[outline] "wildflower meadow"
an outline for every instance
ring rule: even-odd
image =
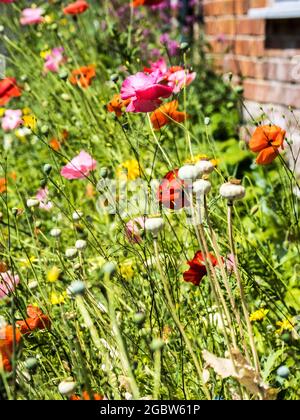
[[[297,400],[300,396],[300,287],[299,162],[293,139],[296,131],[282,125],[262,109],[258,118],[246,112],[242,89],[231,74],[220,74],[215,71],[201,26],[200,1],[135,0],[0,0],[0,400]],[[298,119],[291,108],[285,119]]]

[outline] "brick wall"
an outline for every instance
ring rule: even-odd
[[[206,36],[211,46],[215,65],[224,72],[231,72],[241,77],[243,83],[245,99],[250,102],[269,103],[300,108],[300,19],[268,21],[261,19],[249,19],[247,14],[249,9],[269,6],[268,0],[203,0],[204,19]]]

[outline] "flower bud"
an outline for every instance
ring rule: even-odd
[[[52,170],[52,166],[50,164],[46,164],[43,166],[43,170],[46,175],[49,175]]]
[[[282,378],[287,379],[290,374],[289,368],[287,366],[284,365],[280,366],[277,370],[277,372],[276,372],[278,376]]]
[[[108,276],[112,276],[116,271],[117,267],[115,263],[113,262],[107,262],[103,265],[102,270],[104,273],[110,275]]]
[[[26,202],[28,208],[35,207],[36,207],[40,204],[39,200],[32,198],[33,199],[28,199]]]
[[[82,218],[83,214],[81,211],[77,211],[77,209],[74,213],[73,211],[72,218],[75,222],[76,221],[80,220]]]
[[[231,201],[234,200],[242,199],[245,195],[245,189],[242,185],[229,182],[228,182],[226,183],[225,183],[221,186],[219,191],[221,196],[226,199]]]
[[[52,230],[51,228],[50,235],[51,236],[56,238],[59,237],[61,234],[61,229],[57,228],[53,228]]]
[[[88,243],[84,240],[77,240],[75,244],[75,248],[78,250],[84,250],[86,248],[87,244]]]
[[[150,347],[153,352],[156,351],[160,350],[164,345],[164,341],[162,339],[158,338],[154,339],[153,339],[150,345]]]
[[[58,385],[58,389],[61,395],[65,396],[69,396],[72,395],[76,387],[76,383],[71,381],[63,381]]]
[[[37,366],[38,362],[36,358],[32,357],[30,357],[25,360],[25,367],[29,370],[34,370]]]
[[[199,175],[200,173],[201,175],[205,174],[209,174],[214,170],[214,166],[210,161],[206,160],[201,160],[197,162],[196,165],[195,165]]]
[[[162,230],[164,223],[163,219],[160,217],[156,217],[152,218],[147,218],[145,222],[145,230],[151,232],[154,237],[157,237],[158,233]]]
[[[78,254],[78,250],[75,248],[67,248],[65,254],[66,258],[70,259],[74,259],[77,255]]]
[[[67,289],[67,294],[70,296],[83,295],[85,291],[86,288],[84,282],[80,280],[74,280]]]
[[[178,171],[178,176],[181,180],[185,180],[187,181],[196,179],[198,172],[195,167],[194,165],[183,165]]]
[[[197,195],[197,196],[204,195],[208,194],[211,189],[211,184],[208,180],[200,179],[202,180],[198,180],[193,183],[193,193]]]

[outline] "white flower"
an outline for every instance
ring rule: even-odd
[[[72,381],[63,381],[58,385],[58,389],[60,393],[61,394],[65,396],[71,396],[74,391],[76,387],[76,383]]]
[[[151,232],[154,237],[156,237],[161,230],[162,230],[164,223],[163,219],[160,217],[156,217],[152,218],[147,218],[145,222],[145,230]]]
[[[32,208],[30,207],[35,207],[39,206],[40,202],[39,200],[33,198],[31,199],[27,199],[26,203],[27,205],[27,207]]]
[[[198,180],[193,183],[193,193],[199,196],[208,194],[211,189],[211,184],[208,180],[200,179],[202,180]]]
[[[214,166],[210,161],[206,160],[201,160],[197,162],[196,165],[195,165],[198,172],[198,175],[209,174],[214,170]]]
[[[65,256],[70,259],[72,259],[76,257],[78,253],[78,250],[75,248],[68,248],[67,250],[66,248]]]
[[[77,221],[81,219],[83,215],[84,214],[80,211],[75,210],[77,211],[73,212],[72,217],[74,221]]]
[[[55,237],[59,237],[61,234],[61,229],[57,228],[53,228],[52,230],[51,228],[50,235],[50,236]]]
[[[75,244],[75,248],[78,250],[82,250],[86,248],[87,244],[88,243],[84,240],[77,240]]]
[[[220,188],[220,195],[228,200],[235,200],[243,198],[245,195],[245,189],[242,185],[229,182],[223,184]]]
[[[198,174],[198,172],[195,166],[193,165],[185,165],[178,169],[178,177],[183,180],[192,180],[197,178]]]

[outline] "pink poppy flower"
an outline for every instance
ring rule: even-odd
[[[88,176],[90,172],[96,168],[97,163],[89,154],[82,150],[77,156],[70,161],[67,165],[62,168],[60,173],[64,178],[69,179],[80,179],[84,178]]]
[[[145,218],[143,217],[138,217],[133,219],[126,223],[125,228],[125,232],[126,236],[131,243],[139,243],[142,241],[141,234],[141,230],[145,228]]]
[[[155,71],[150,74],[139,72],[134,75],[128,77],[123,83],[121,89],[121,97],[123,100],[130,99],[130,102],[126,109],[127,112],[152,112],[163,102],[158,98],[168,98],[172,93],[172,89],[168,86],[160,84],[159,82],[161,78],[159,71]]]
[[[42,23],[44,19],[42,15],[44,11],[42,8],[25,8],[23,11],[22,9],[20,21],[21,25],[30,25]]]
[[[48,201],[48,194],[49,192],[47,187],[43,188],[41,188],[37,191],[36,198],[40,203],[39,208],[40,208],[47,211],[52,210],[50,209],[54,206],[53,205],[51,201]]]
[[[169,75],[168,80],[168,86],[172,87],[173,93],[179,93],[181,89],[182,89],[187,86],[188,86],[192,83],[196,76],[196,72],[190,73],[183,69],[184,70],[179,70]]]
[[[13,292],[16,286],[19,282],[20,280],[18,275],[13,276],[13,275],[10,271],[6,271],[8,272],[0,273],[0,300],[6,297],[11,293]]]
[[[152,73],[156,71],[158,71],[161,77],[161,81],[167,73],[168,71],[167,63],[163,57],[162,57],[157,60],[158,61],[152,62],[150,63],[150,67],[148,68],[144,68],[144,72],[147,73]]]
[[[0,3],[10,3],[14,2],[14,0],[0,0]]]
[[[10,109],[6,110],[4,115],[2,119],[2,129],[5,131],[13,130],[19,127],[22,123],[23,122],[21,118],[22,114],[22,110],[13,110]]]
[[[58,47],[53,49],[52,50],[45,58],[44,69],[45,72],[51,71],[49,72],[58,72],[59,70],[60,65],[65,61],[65,58],[63,54],[64,48],[62,47]]]

